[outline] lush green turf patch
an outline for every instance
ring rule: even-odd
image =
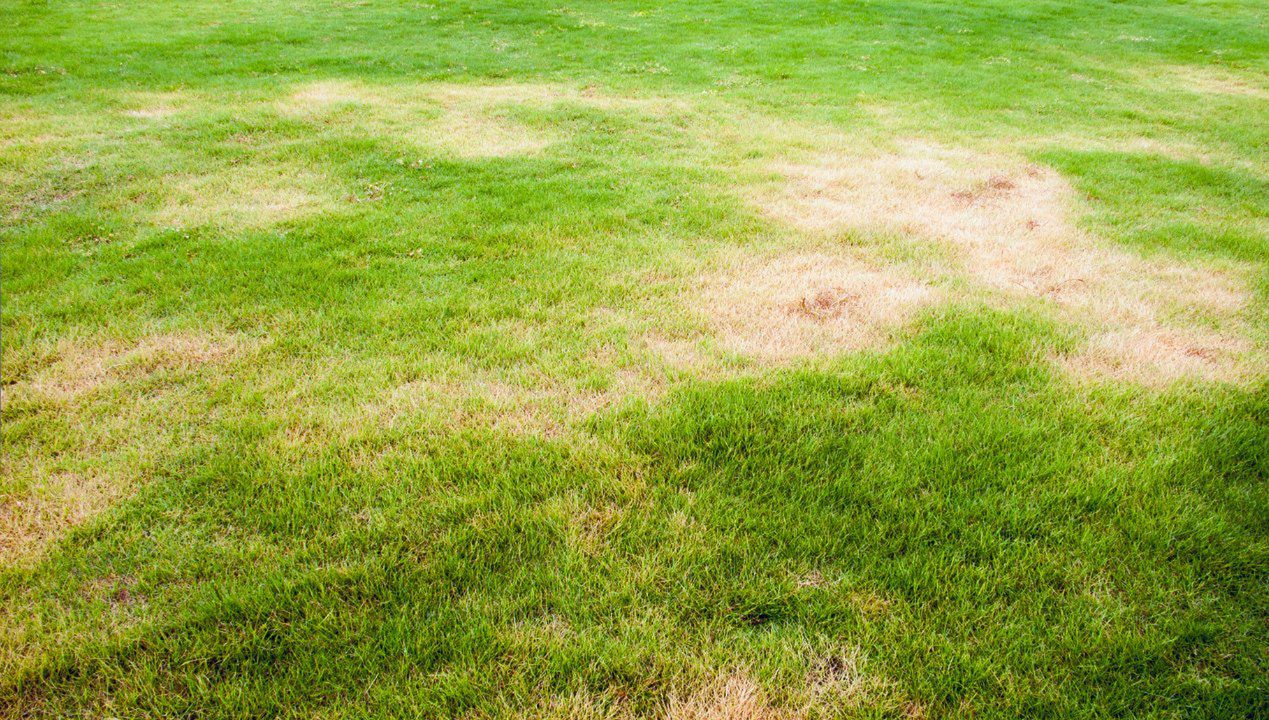
[[[1262,6],[1243,2],[482,3],[53,3],[11,2],[0,27],[0,176],[4,407],[0,511],[0,716],[747,717],[1253,717],[1266,712],[1269,398],[1265,377],[1269,107]],[[1015,167],[938,196],[970,220],[1071,209],[1069,260],[1159,273],[1140,288],[1011,292],[1009,258],[935,237],[939,222],[809,229],[763,206],[795,183],[782,171],[869,156],[909,171],[895,144]],[[712,289],[785,257],[847,258],[930,291],[911,323],[880,323],[859,347],[763,359],[726,343]],[[1146,303],[1113,319],[1141,356],[1190,343],[1173,375],[1079,372],[1087,345],[1105,335],[1094,310]],[[860,299],[810,288],[800,305],[763,309],[805,324],[849,322]],[[796,201],[830,215],[844,210],[840,176]],[[1173,307],[1142,292],[1183,293],[1199,284],[1213,308]],[[1014,197],[1025,181],[1074,193]],[[1227,364],[1190,375],[1219,350]]]

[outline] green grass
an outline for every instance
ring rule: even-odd
[[[1263,363],[1269,343],[1269,71],[1263,2],[533,2],[9,2],[0,15],[0,251],[4,386],[0,518],[0,717],[1160,717],[1258,717],[1269,713],[1269,379]],[[915,272],[954,262],[941,244],[887,230],[814,234],[783,223],[754,206],[779,160],[846,146],[866,153],[906,139],[996,153],[1052,168],[1074,188],[1074,221],[1100,245],[1140,261],[1225,272],[1246,286],[1245,305],[1224,320],[1246,345],[1237,377],[1146,382],[1127,375],[1083,377],[1066,369],[1093,331],[1047,304],[988,292],[960,274],[931,281],[946,295],[870,347],[773,362],[735,351],[717,335],[699,280],[786,253],[869,253]]]

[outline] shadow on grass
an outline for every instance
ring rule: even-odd
[[[1180,388],[1163,395],[1109,387],[1075,388],[1053,377],[1045,357],[1063,339],[1047,326],[1017,315],[950,310],[929,320],[917,336],[886,354],[846,358],[834,372],[798,372],[685,387],[662,405],[595,419],[590,429],[606,442],[585,447],[477,433],[419,439],[366,464],[362,447],[333,446],[297,465],[266,450],[267,429],[245,422],[227,425],[216,444],[171,460],[163,480],[65,540],[35,568],[0,575],[7,622],[24,628],[0,697],[8,707],[49,714],[107,708],[118,712],[220,716],[348,711],[385,715],[482,713],[495,717],[580,693],[602,706],[649,714],[662,707],[672,688],[707,686],[728,668],[749,668],[777,706],[805,703],[814,670],[847,648],[869,679],[859,709],[885,715],[918,705],[938,714],[987,716],[1149,714],[1183,706],[1205,716],[1253,714],[1264,693],[1257,652],[1263,641],[1261,583],[1265,561],[1266,389]]]

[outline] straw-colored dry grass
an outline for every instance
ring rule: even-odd
[[[531,127],[498,111],[498,107],[518,104],[529,98],[552,97],[544,91],[518,93],[496,85],[486,93],[475,90],[461,92],[442,86],[435,88],[426,85],[395,87],[377,86],[345,81],[324,81],[300,87],[278,107],[285,113],[330,122],[338,121],[370,135],[401,140],[426,149],[441,150],[462,158],[503,157],[536,153],[550,145],[556,138],[550,134]]]
[[[28,377],[17,380],[5,391],[6,396],[29,394],[44,399],[63,402],[71,402],[108,388],[116,383],[133,381],[161,373],[190,373],[227,361],[247,348],[243,338],[221,333],[183,331],[146,335],[134,340],[110,339],[79,341],[62,341],[48,348],[34,364],[39,367]]]
[[[1155,85],[1162,82],[1186,92],[1212,96],[1228,96],[1236,98],[1259,99],[1269,98],[1269,77],[1263,75],[1255,76],[1232,73],[1225,69],[1217,66],[1185,65],[1165,65],[1151,68],[1142,74]]]
[[[122,485],[117,481],[101,477],[68,472],[49,475],[39,485],[20,492],[0,493],[0,563],[12,564],[33,559],[47,546],[68,530],[89,520],[107,508],[122,493]]]
[[[884,341],[890,331],[939,299],[940,290],[896,268],[879,266],[847,255],[832,255],[823,252],[780,255],[764,262],[747,256],[737,259],[728,271],[705,278],[698,300],[712,323],[718,341],[726,349],[769,360],[781,360],[862,349]]]
[[[789,719],[794,717],[771,706],[760,686],[744,674],[737,673],[721,679],[716,683],[684,697],[672,696],[667,711],[665,720],[774,720]]]
[[[6,3],[0,44],[0,718],[461,718],[465,720],[825,720],[829,718],[1254,717],[1265,704],[1266,429],[1266,105],[1262,18],[1246,3],[876,0],[848,3],[738,0],[726,3],[503,2],[28,1]]]
[[[994,297],[1039,303],[1056,310],[1062,318],[1088,327],[1088,347],[1061,362],[1076,373],[1161,383],[1180,378],[1235,379],[1249,372],[1251,348],[1241,316],[1250,298],[1243,275],[1235,270],[1140,256],[1110,247],[1076,226],[1071,217],[1074,198],[1068,184],[1052,170],[1006,157],[922,142],[906,142],[894,153],[868,155],[829,153],[774,166],[783,182],[754,198],[763,212],[811,233],[894,233],[948,246],[957,260],[947,275],[965,278]],[[762,346],[771,332],[761,323],[734,322],[747,317],[775,316],[794,294],[802,293],[814,310],[824,286],[840,276],[839,286],[848,287],[862,276],[874,285],[870,293],[878,308],[864,315],[882,320],[903,321],[906,310],[888,311],[892,298],[921,301],[929,294],[890,286],[875,279],[892,272],[842,259],[839,269],[815,269],[795,257],[776,263],[769,283],[746,281],[736,285],[756,289],[746,307],[710,302],[723,327],[753,328],[748,344]],[[800,350],[838,351],[860,345],[827,335]],[[787,267],[808,268],[802,279],[785,272]]]
[[[363,408],[355,425],[367,422],[389,428],[424,417],[453,428],[494,430],[520,436],[559,438],[583,421],[598,413],[616,408],[635,398],[653,402],[668,389],[663,379],[650,374],[619,368],[609,368],[610,382],[600,389],[558,382],[539,375],[515,375],[484,373],[465,374],[458,377],[414,380],[397,386]]]

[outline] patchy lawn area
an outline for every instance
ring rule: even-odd
[[[10,0],[0,15],[0,246],[3,398],[0,473],[0,717],[661,718],[665,719],[1257,717],[1269,714],[1269,62],[1263,2],[1007,0],[426,2]]]

